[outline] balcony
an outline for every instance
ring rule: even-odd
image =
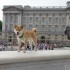
[[[57,34],[62,35],[64,34],[64,32],[60,32],[50,31],[38,31],[38,34],[48,34],[53,35]]]

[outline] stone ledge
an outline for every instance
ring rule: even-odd
[[[23,51],[17,52],[19,51],[1,51],[0,54],[0,64],[5,64],[12,63],[25,62],[38,61],[46,61],[50,60],[51,62],[51,60],[62,59],[70,59],[70,50],[46,50],[48,51],[44,50],[40,50],[42,51],[26,51],[26,53],[23,53]]]

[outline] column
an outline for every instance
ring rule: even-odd
[[[6,15],[4,13],[3,16],[3,20],[2,31],[5,31],[5,22],[6,18],[5,20]]]
[[[13,27],[15,24],[15,12],[13,15]]]
[[[8,26],[7,31],[11,30],[10,29],[11,19],[10,14],[6,15],[8,16],[8,20],[7,24]]]
[[[21,14],[19,14],[18,17],[18,25],[21,25]]]
[[[2,31],[2,38],[4,41],[5,37],[5,22],[6,18],[5,20],[6,16],[7,15],[3,14],[3,20]]]
[[[69,24],[69,15],[67,13],[67,21],[66,26],[70,25]]]

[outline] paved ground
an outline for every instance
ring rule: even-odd
[[[18,47],[16,46],[7,46],[9,47],[5,47],[5,51],[11,51],[14,50],[12,51],[18,50]],[[70,47],[64,47],[62,48],[54,48],[54,50],[70,50]],[[0,46],[0,51],[4,50],[2,48],[2,46]],[[13,48],[12,49],[12,47],[13,47]],[[1,50],[1,49],[2,49],[3,50]]]
[[[70,47],[64,47],[62,48],[54,48],[54,50],[70,50]]]

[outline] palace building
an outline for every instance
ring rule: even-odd
[[[43,43],[48,41],[48,40],[52,42],[56,42],[60,43],[63,42],[61,43],[65,42],[64,43],[68,42],[66,43],[70,42],[67,38],[65,34],[64,35],[64,31],[66,27],[66,26],[70,25],[70,2],[69,0],[66,4],[68,5],[66,6],[61,7],[63,6],[57,6],[51,7],[53,6],[45,7],[37,7],[27,6],[29,5],[22,7],[24,6],[19,5],[15,5],[7,6],[7,5],[3,7],[3,21],[2,34],[2,38],[7,41],[10,41],[14,43],[16,42],[16,37],[13,31],[14,29],[14,25],[21,25],[25,27],[26,29],[30,30],[34,27],[38,28],[37,29],[38,42],[43,42]]]

